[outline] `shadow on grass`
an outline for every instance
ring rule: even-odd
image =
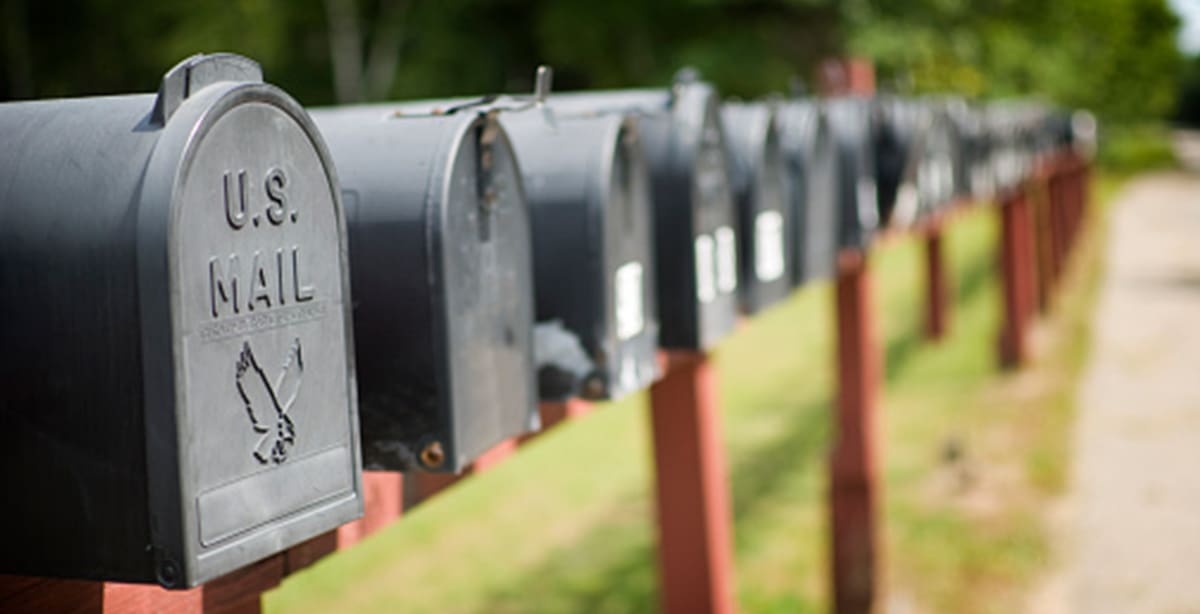
[[[763,503],[774,499],[785,483],[814,463],[824,463],[830,440],[832,417],[832,399],[814,399],[786,410],[795,414],[787,427],[764,444],[739,454],[731,469],[733,508],[735,528],[754,522],[755,513]]]
[[[911,357],[926,341],[924,334],[924,320],[910,326],[903,332],[888,340],[885,349],[885,363],[884,367],[885,381],[892,382],[902,374]],[[982,254],[972,259],[961,279],[955,280],[954,307],[967,303],[986,288],[990,280],[997,278],[998,274],[996,263],[989,254]],[[914,298],[920,301],[924,301],[924,290]],[[953,322],[949,334],[953,334]],[[920,312],[924,312],[923,305]]]

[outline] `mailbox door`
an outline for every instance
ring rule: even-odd
[[[793,211],[786,195],[784,158],[781,149],[779,124],[775,104],[726,104],[721,111],[729,143],[731,178],[738,211],[740,246],[739,254],[741,279],[740,300],[743,312],[752,314],[786,297],[792,288],[791,269],[794,256],[791,251]]]
[[[159,354],[161,338],[147,338],[149,408],[164,381],[174,381],[180,489],[187,585],[206,580],[337,526],[361,513],[357,420],[351,356],[345,231],[335,176],[321,140],[305,114],[293,101],[264,87],[248,87],[225,93],[204,91],[185,102],[168,122],[166,134],[149,166],[151,174],[172,163],[172,140],[187,139],[175,181],[167,238],[168,286],[153,288],[152,271],[143,268],[143,294],[157,291],[170,298],[171,351]],[[160,582],[170,583],[171,552],[159,560]],[[150,440],[151,471],[166,464]],[[143,206],[151,211],[159,194],[152,183]],[[148,234],[156,221],[148,211],[141,221]],[[144,300],[152,319],[157,300]]]
[[[497,118],[480,118],[468,125],[452,150],[450,172],[442,179],[444,198],[433,224],[433,247],[442,277],[440,293],[445,306],[436,315],[443,320],[448,360],[443,375],[448,399],[454,409],[450,425],[455,439],[449,451],[459,468],[505,439],[533,430],[538,426],[532,349],[533,303],[533,273],[530,221],[516,157]]]
[[[699,127],[681,135],[692,156],[691,190],[693,213],[693,258],[695,281],[695,299],[698,305],[697,340],[699,349],[710,348],[733,328],[736,319],[739,281],[736,210],[729,183],[725,140],[716,99],[710,92],[695,91],[677,101],[676,121],[682,125]]]
[[[609,165],[604,237],[607,276],[605,309],[609,344],[605,354],[608,397],[617,398],[649,386],[659,375],[657,356],[659,322],[655,287],[656,275],[653,251],[654,232],[648,173],[634,122],[622,121],[606,158]]]

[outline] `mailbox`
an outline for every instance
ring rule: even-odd
[[[738,210],[740,244],[740,295],[742,310],[748,314],[753,314],[787,297],[793,286],[791,269],[794,264],[792,227],[794,212],[788,193],[786,161],[782,149],[777,103],[728,103],[721,108],[729,151],[730,184]]]
[[[986,121],[991,143],[991,162],[995,188],[999,192],[1007,192],[1018,189],[1027,178],[1032,169],[1035,136],[1031,128],[1028,117],[1016,103],[993,103],[986,109]]]
[[[513,99],[499,104],[517,109],[498,114],[519,159],[532,219],[537,322],[536,349],[541,398],[552,400],[577,395],[592,399],[613,399],[649,386],[658,375],[657,351],[659,326],[655,280],[650,182],[635,119],[618,114],[584,116],[559,113]],[[582,346],[582,361],[570,349]]]
[[[725,139],[720,119],[718,96],[713,88],[683,72],[671,89],[555,94],[547,104],[559,113],[606,114],[631,114],[637,117],[643,152],[650,170],[654,213],[657,297],[661,323],[660,346],[674,349],[708,349],[733,328],[737,314],[737,291],[739,280],[735,207],[728,181]]]
[[[873,147],[872,113],[870,100],[858,97],[842,97],[828,100],[826,106],[832,135],[837,148],[838,172],[838,188],[839,248],[863,249],[869,245],[879,224],[879,213]]]
[[[793,216],[793,284],[798,285],[809,281],[831,277],[835,272],[839,240],[837,144],[833,138],[825,110],[817,101],[810,99],[793,99],[783,104],[779,111],[781,141],[787,166],[787,175],[790,181],[788,195],[792,202]]]
[[[495,444],[538,427],[532,352],[533,286],[530,221],[517,161],[503,126],[489,110],[466,105],[435,115],[431,111],[383,104],[311,111],[338,166],[346,206],[354,303],[355,339],[364,464],[369,468],[459,471]]]
[[[920,121],[913,106],[906,101],[891,97],[880,97],[872,101],[871,131],[876,177],[876,186],[880,225],[886,226],[892,223],[893,213],[899,200],[904,201],[901,207],[904,218],[909,222],[915,215],[916,204],[911,183],[906,181],[906,172],[912,159]]]
[[[362,507],[344,220],[336,177],[321,137],[297,102],[263,81],[258,64],[236,55],[190,57],[165,74],[158,94],[0,104],[0,181],[5,187],[0,203],[0,441],[7,498],[0,515],[7,529],[0,538],[0,572],[159,584],[171,588],[197,585],[334,528],[361,515]]]
[[[909,167],[907,172],[915,189],[917,205],[917,219],[923,219],[950,205],[956,197],[958,142],[953,121],[945,107],[935,101],[922,100],[918,102],[917,113],[918,124],[916,141]]]
[[[982,112],[962,99],[950,98],[942,101],[944,110],[949,120],[955,144],[955,195],[962,198],[989,199],[994,193],[992,170],[989,160],[990,156],[990,144]]]

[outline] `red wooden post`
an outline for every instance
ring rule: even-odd
[[[876,470],[878,449],[876,410],[882,365],[876,339],[876,329],[871,295],[872,287],[866,254],[847,251],[841,255],[836,283],[838,391],[836,436],[831,458],[833,586],[835,611],[841,614],[870,612],[875,599],[878,540],[877,513],[881,492]]]
[[[1002,195],[999,210],[1001,218],[1000,261],[1002,271],[1003,319],[999,344],[1000,364],[1005,367],[1018,367],[1028,359],[1026,333],[1036,307],[1035,284],[1033,272],[1031,233],[1031,219],[1028,200],[1022,189],[1015,189]]]
[[[364,496],[364,514],[362,518],[341,526],[336,530],[338,550],[350,547],[399,518],[403,510],[403,474],[398,472],[378,471],[364,471],[362,476]]]
[[[927,292],[926,303],[927,307],[925,327],[926,335],[930,340],[941,340],[946,334],[949,326],[950,292],[948,285],[948,275],[944,265],[944,255],[942,241],[944,224],[942,219],[937,219],[930,224],[925,239]]]
[[[734,610],[732,565],[731,512],[720,422],[716,375],[705,353],[672,353],[666,376],[651,386],[651,412],[655,459],[662,607],[667,614],[728,613]]]

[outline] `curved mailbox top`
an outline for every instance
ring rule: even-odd
[[[337,163],[346,202],[350,241],[364,459],[367,467],[458,471],[497,443],[538,426],[532,359],[533,286],[529,216],[517,160],[505,131],[493,114],[470,109],[435,116],[387,104],[311,111]]]
[[[734,202],[729,185],[725,138],[719,115],[719,101],[714,89],[704,82],[680,81],[668,89],[553,94],[545,104],[559,114],[597,115],[613,113],[636,116],[653,189],[657,294],[661,320],[660,345],[675,349],[708,349],[732,329],[736,319],[738,279],[736,219]]]
[[[741,302],[743,311],[752,314],[787,297],[792,287],[792,267],[794,262],[792,225],[794,210],[788,197],[787,168],[782,146],[777,103],[727,103],[721,108],[729,150],[731,184],[738,208],[741,270]]]
[[[0,104],[0,130],[9,145],[0,154],[0,182],[8,186],[0,217],[0,278],[13,281],[4,294],[6,356],[0,367],[5,385],[0,412],[10,424],[5,483],[28,485],[14,544],[2,544],[5,571],[139,581],[155,580],[168,587],[196,585],[335,527],[361,514],[358,437],[350,331],[346,242],[336,177],[321,138],[302,109],[282,91],[262,83],[257,65],[236,55],[194,56],[168,72],[158,95]]]
[[[826,107],[832,135],[838,150],[839,185],[838,192],[840,228],[839,233],[839,247],[860,249],[869,245],[880,223],[874,157],[872,142],[872,116],[870,99],[855,97],[842,97],[827,100]]]
[[[636,119],[617,114],[573,115],[538,106],[521,111],[500,113],[500,118],[513,143],[521,168],[532,217],[537,319],[540,323],[536,337],[541,398],[560,399],[574,394],[595,399],[617,398],[648,386],[658,375],[657,353],[659,322],[655,288],[654,241],[650,180],[642,151]],[[570,349],[581,345],[584,355]]]
[[[839,239],[838,191],[839,179],[837,144],[832,135],[825,109],[817,99],[792,99],[780,106],[779,115],[782,146],[788,166],[788,174],[792,182],[789,192],[794,213],[793,234],[795,260],[793,266],[793,283],[797,285],[813,280],[831,277],[835,271]]]

